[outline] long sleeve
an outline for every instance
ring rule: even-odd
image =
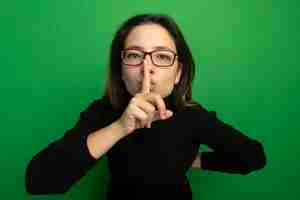
[[[201,143],[206,145],[214,151],[210,152],[202,152],[201,161],[201,168],[205,170],[209,170],[230,173],[236,173],[244,175],[248,174],[253,171],[261,169],[266,165],[266,156],[262,145],[257,139],[250,138],[229,124],[225,123],[218,118],[215,111],[207,111],[206,109],[202,109],[202,114],[203,124],[199,123],[195,123],[196,125],[197,138]]]
[[[101,121],[95,112],[98,107],[99,102],[96,100],[91,103],[87,109],[80,113],[80,117],[73,128],[70,129],[65,132],[64,136],[57,140],[52,142],[44,149],[34,156],[29,163],[26,169],[25,183],[26,191],[32,194],[56,194],[65,192],[77,181],[86,174],[86,172],[94,166],[97,160],[93,158],[89,152],[86,141],[88,134],[98,129],[98,125]]]

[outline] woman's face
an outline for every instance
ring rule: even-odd
[[[133,96],[137,93],[141,92],[143,80],[143,76],[144,77],[148,75],[150,82],[151,87],[150,92],[160,94],[163,98],[167,96],[173,91],[174,85],[178,83],[180,79],[181,73],[181,64],[175,58],[174,64],[169,67],[158,67],[153,64],[149,54],[148,53],[142,63],[136,66],[130,66],[122,63],[122,79],[124,82],[128,92]],[[170,50],[177,53],[176,46],[167,30],[161,26],[156,24],[146,24],[134,27],[125,40],[124,49],[131,49],[138,50],[137,52],[141,51],[148,52],[159,49],[163,49]],[[158,55],[157,59],[158,58],[165,58]]]

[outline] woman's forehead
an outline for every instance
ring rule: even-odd
[[[146,25],[141,25],[137,26],[134,28],[132,30],[128,35],[126,39],[124,44],[125,48],[136,47],[138,47],[144,50],[152,50],[157,48],[158,47],[164,47],[168,49],[175,50],[176,50],[176,47],[174,42],[171,36],[167,30],[161,26],[160,25],[152,24],[144,24]]]

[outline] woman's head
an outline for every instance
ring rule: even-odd
[[[109,78],[106,87],[106,94],[116,109],[121,109],[126,106],[130,98],[140,91],[144,75],[149,75],[151,82],[151,91],[160,94],[163,98],[170,95],[173,91],[173,99],[175,106],[179,109],[192,103],[192,83],[195,71],[195,65],[190,51],[179,29],[174,20],[167,16],[163,15],[152,15],[148,14],[135,16],[126,21],[118,30],[112,42],[110,54]]]

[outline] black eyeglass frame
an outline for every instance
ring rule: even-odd
[[[143,63],[145,59],[146,55],[150,55],[151,60],[153,64],[154,65],[158,67],[164,68],[165,67],[169,67],[173,65],[175,61],[175,59],[179,56],[175,52],[169,49],[158,49],[151,51],[148,52],[141,50],[133,48],[126,48],[128,49],[123,49],[121,52],[122,63],[129,66],[137,66]],[[159,65],[155,64],[155,62],[153,60],[152,53],[157,52],[159,51],[164,51],[171,52],[174,56],[172,61],[170,65]],[[135,65],[131,65],[124,62],[124,53],[128,50],[135,50],[140,52],[143,53],[143,58],[142,56],[141,62]]]

